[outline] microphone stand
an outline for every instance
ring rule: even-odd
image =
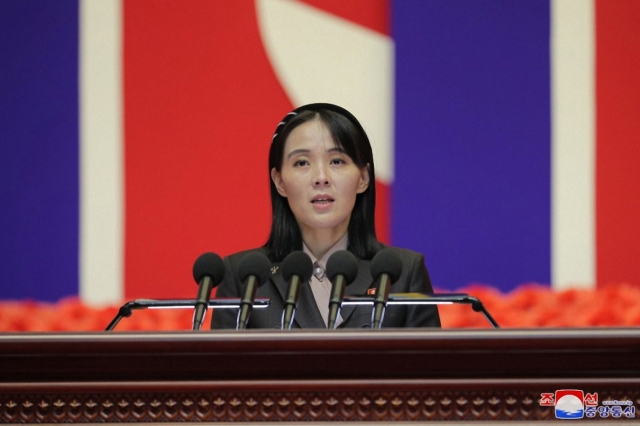
[[[475,312],[481,312],[494,328],[500,328],[498,324],[478,298],[462,293],[445,293],[433,294],[411,293],[393,293],[389,295],[387,305],[429,305],[452,304],[469,304]],[[343,302],[346,305],[373,305],[375,301],[375,297],[371,296],[345,296]]]
[[[190,299],[158,300],[150,299],[138,299],[127,302],[121,306],[117,314],[104,331],[112,331],[122,318],[131,316],[133,310],[145,309],[149,308],[153,309],[182,308],[195,308],[196,299]],[[219,298],[208,301],[208,308],[239,308],[241,304],[241,298]],[[254,302],[254,308],[265,308],[269,306],[270,302],[270,298],[257,298]]]

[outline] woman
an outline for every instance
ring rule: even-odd
[[[319,103],[302,106],[289,113],[277,127],[270,148],[269,163],[272,209],[272,222],[270,236],[265,246],[256,250],[266,254],[272,263],[270,280],[257,291],[256,297],[271,298],[269,308],[253,310],[247,328],[279,328],[288,284],[281,275],[279,265],[290,252],[304,250],[314,263],[314,272],[309,285],[301,288],[293,328],[326,328],[329,296],[331,284],[324,274],[327,261],[335,251],[347,249],[358,258],[359,268],[356,280],[345,289],[347,295],[363,295],[374,285],[369,267],[372,257],[384,246],[377,241],[374,222],[375,202],[375,174],[372,150],[366,133],[356,118],[346,110],[335,105]],[[433,291],[422,254],[390,247],[401,258],[403,266],[402,275],[391,288],[392,293],[418,292],[429,293]],[[437,307],[424,305],[408,306],[388,305],[382,327],[440,327]],[[217,290],[217,297],[239,297],[242,291],[242,283],[238,275],[238,263],[250,250],[225,257],[226,277]],[[343,306],[338,320],[340,328],[366,328],[371,326],[372,306]],[[212,328],[236,328],[236,310],[219,309],[213,313]]]

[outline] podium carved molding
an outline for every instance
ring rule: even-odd
[[[156,422],[217,422],[224,421],[243,422],[276,421],[433,421],[505,420],[518,421],[555,419],[553,407],[539,405],[540,391],[452,391],[342,392],[239,392],[118,393],[46,394],[0,395],[0,423],[105,423]],[[606,393],[609,398],[631,401],[640,406],[640,391]]]

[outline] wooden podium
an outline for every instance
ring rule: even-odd
[[[0,423],[57,423],[273,421],[358,421],[503,420],[518,421],[555,419],[554,406],[541,405],[541,395],[563,389],[575,389],[598,395],[600,401],[630,400],[640,408],[640,329],[582,329],[408,330],[390,330],[281,332],[277,331],[217,332],[34,334],[0,334]],[[640,412],[633,419],[619,418],[620,422],[639,420]]]

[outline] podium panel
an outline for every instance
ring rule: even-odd
[[[640,329],[470,330],[397,330],[283,332],[279,331],[215,332],[42,334],[34,333],[0,335],[0,423],[210,422],[315,421],[468,421],[472,420],[505,421],[555,420],[564,400],[557,391],[570,390],[582,392],[583,419],[639,420],[640,413],[632,415],[629,407],[640,408]]]

